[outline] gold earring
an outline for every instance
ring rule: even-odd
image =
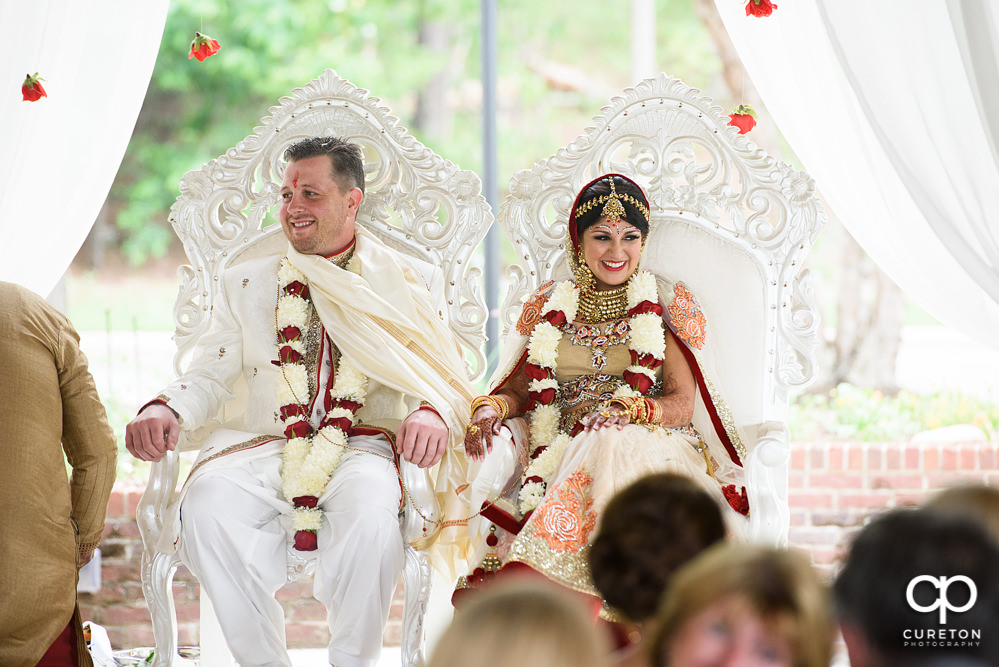
[[[577,264],[575,274],[577,286],[581,291],[586,292],[593,291],[595,284],[595,278],[583,256],[582,250],[580,249],[577,256]]]

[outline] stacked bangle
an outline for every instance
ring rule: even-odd
[[[506,401],[494,395],[482,395],[475,398],[472,402],[470,408],[470,415],[474,415],[475,412],[479,407],[486,406],[492,407],[499,415],[500,420],[505,420],[509,414],[509,407]]]
[[[664,414],[661,406],[653,399],[638,397],[614,397],[609,402],[610,405],[617,405],[627,412],[630,418],[631,423],[642,425],[661,425]]]

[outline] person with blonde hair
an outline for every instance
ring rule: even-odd
[[[649,648],[649,664],[662,667],[752,667],[766,665],[772,667],[828,667],[831,661],[834,630],[829,591],[805,555],[798,552],[753,545],[724,543],[710,548],[678,571],[672,579],[655,620]]]
[[[980,522],[995,541],[999,544],[999,489],[981,484],[959,484],[944,489],[933,496],[924,504],[925,508],[935,511],[967,516]]]
[[[603,632],[598,630],[583,604],[571,594],[537,577],[506,580],[486,588],[456,609],[454,619],[437,643],[427,667],[519,667],[524,664],[542,665],[546,667],[610,667],[609,643]]]

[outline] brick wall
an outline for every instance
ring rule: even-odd
[[[815,565],[828,574],[834,570],[854,534],[872,514],[892,508],[918,504],[935,491],[957,483],[999,483],[999,443],[942,441],[940,436],[922,439],[918,436],[910,441],[895,443],[828,442],[793,443],[791,467],[789,478],[790,544],[809,552]],[[961,433],[954,433],[953,438],[959,438]]]
[[[904,443],[814,442],[793,444],[789,485],[791,516],[790,541],[793,546],[806,550],[819,568],[830,574],[853,534],[873,512],[921,502],[930,492],[961,480],[999,484],[999,444],[915,439]],[[153,645],[151,624],[140,584],[141,543],[134,513],[143,488],[118,482],[110,502],[102,546],[103,566],[101,592],[79,594],[83,618],[104,625],[115,648]],[[277,595],[286,612],[288,644],[294,648],[313,648],[325,646],[328,640],[324,607],[311,597],[312,579],[304,579],[284,587]],[[177,606],[180,644],[198,644],[199,584],[182,565],[174,579],[174,598]],[[401,588],[399,584],[384,639],[386,646],[399,645],[401,625]]]

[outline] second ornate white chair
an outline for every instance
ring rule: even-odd
[[[727,402],[749,456],[744,459],[750,505],[750,537],[774,544],[786,544],[789,525],[787,482],[790,447],[787,423],[789,392],[805,385],[812,379],[818,322],[802,263],[826,220],[811,177],[769,156],[727,124],[728,119],[709,98],[662,73],[616,96],[584,133],[555,154],[516,174],[497,218],[514,244],[520,263],[509,272],[510,286],[502,310],[506,327],[516,321],[522,300],[542,283],[570,275],[564,259],[565,222],[578,189],[600,174],[617,172],[637,180],[651,202],[650,234],[642,266],[666,278],[683,281],[698,298],[718,351],[713,381]]]
[[[267,214],[278,205],[285,147],[308,136],[338,135],[360,144],[365,155],[366,194],[356,221],[392,247],[438,266],[445,275],[449,322],[463,345],[474,379],[483,374],[486,310],[478,285],[481,271],[473,265],[473,253],[492,222],[492,214],[480,191],[479,178],[434,154],[404,131],[377,99],[330,71],[282,99],[253,133],[224,154],[183,177],[170,220],[183,244],[191,265],[181,267],[182,283],[175,308],[176,372],[184,372],[197,339],[208,328],[221,274],[225,268],[284,247],[285,241],[279,225],[268,225]],[[139,503],[138,520],[143,541],[142,580],[156,640],[155,666],[170,666],[177,657],[177,624],[171,584],[180,561],[177,555],[156,549],[168,509],[175,500],[179,469],[178,453],[170,453],[165,460],[152,466],[148,485]],[[423,522],[409,503],[399,518],[407,546],[404,572],[405,600],[402,637],[402,664],[417,665],[422,661],[423,619],[429,597],[430,567],[425,558],[407,543],[422,536]],[[432,505],[426,474],[414,466],[402,464],[406,485],[424,511]],[[201,445],[196,434],[181,441],[181,449],[196,449]]]

